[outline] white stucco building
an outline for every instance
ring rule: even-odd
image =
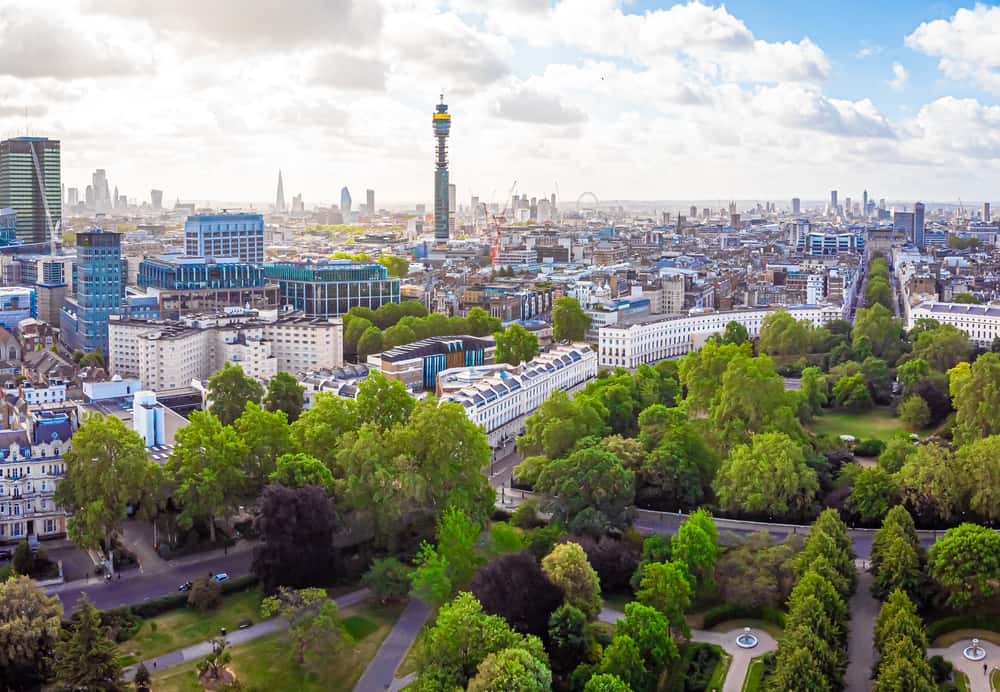
[[[909,309],[907,316],[907,329],[913,329],[918,319],[933,319],[942,324],[951,325],[964,332],[975,345],[990,348],[994,339],[1000,335],[1000,305],[974,305],[961,303],[923,302]]]

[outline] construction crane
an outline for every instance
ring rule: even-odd
[[[498,268],[502,249],[501,226],[506,222],[505,215],[509,207],[510,201],[513,197],[517,184],[517,180],[515,180],[512,185],[508,194],[503,208],[499,216],[493,214],[494,230],[491,240],[491,263],[494,271]]]

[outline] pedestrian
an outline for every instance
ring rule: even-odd
[[[988,673],[988,666],[985,662],[983,665],[984,675],[985,677]]]
[[[121,572],[118,572],[117,575],[117,579],[120,580],[121,578]]]
[[[155,670],[157,666],[157,662],[154,658],[153,664],[154,670]]]
[[[224,555],[227,555],[228,553],[228,545],[225,545],[224,548]]]

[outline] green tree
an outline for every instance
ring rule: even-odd
[[[572,399],[565,391],[557,390],[528,417],[525,423],[525,431],[518,439],[518,451],[524,456],[543,455],[551,459],[562,457],[571,451],[581,439],[592,436],[603,437],[607,430],[605,420],[608,412],[601,404],[592,398],[578,396]]]
[[[691,633],[684,616],[690,605],[693,592],[692,585],[693,579],[684,563],[673,561],[647,564],[643,569],[640,587],[636,595],[637,601],[655,609],[664,614],[672,628],[682,633],[687,637]]]
[[[906,424],[909,429],[914,430],[919,430],[927,426],[930,421],[931,414],[928,406],[925,400],[919,395],[914,394],[905,398],[900,404],[897,410],[897,413],[901,421]]]
[[[931,368],[927,361],[919,357],[917,357],[900,364],[897,369],[897,378],[904,388],[905,391],[911,391],[920,382],[928,378],[931,373]]]
[[[286,372],[279,372],[269,381],[264,402],[265,409],[272,412],[282,411],[286,414],[287,420],[290,424],[299,418],[304,408],[304,399],[305,388],[299,384],[294,376]]]
[[[948,592],[948,604],[957,609],[970,609],[987,601],[996,594],[996,584],[1000,576],[1000,534],[993,530],[979,525],[964,523],[957,527],[948,529],[944,536],[936,541],[930,550],[930,569],[932,578]]]
[[[280,615],[288,624],[288,636],[291,642],[295,661],[301,666],[314,670],[321,668],[329,659],[330,655],[335,653],[350,641],[341,624],[336,603],[323,588],[292,589],[280,586],[276,595],[265,598],[261,604],[262,617],[268,618]]]
[[[992,523],[1000,517],[1000,436],[990,436],[963,446],[958,450],[957,459],[965,476],[969,494],[969,508]]]
[[[403,324],[397,324],[388,328],[383,332],[382,339],[382,348],[386,350],[416,341],[418,337],[412,328]]]
[[[678,650],[669,634],[669,623],[665,615],[655,608],[635,602],[625,604],[625,620],[619,620],[616,626],[616,634],[629,636],[636,644],[645,663],[646,670],[652,673],[654,677],[658,677],[660,672],[676,661],[678,657]]]
[[[176,444],[166,464],[167,471],[175,486],[174,499],[182,506],[176,521],[183,528],[190,528],[197,519],[208,523],[211,542],[215,543],[215,519],[226,515],[237,503],[244,488],[244,479],[240,464],[247,454],[246,446],[233,428],[223,424],[212,412],[194,411],[190,416],[189,424],[178,430],[175,437]]]
[[[225,668],[231,662],[231,653],[229,649],[229,643],[224,637],[214,637],[209,640],[211,647],[211,652],[203,659],[197,663],[196,668],[200,677],[204,677],[213,680],[219,680]]]
[[[357,340],[356,352],[358,357],[359,362],[365,362],[370,355],[383,351],[383,340],[382,333],[378,327],[372,326],[366,329]]]
[[[805,322],[798,321],[785,310],[776,310],[765,316],[761,324],[758,346],[760,352],[778,356],[791,356],[804,355],[810,351],[810,329]]]
[[[720,506],[727,511],[740,511],[753,514],[764,514],[780,516],[801,515],[808,511],[819,488],[816,472],[807,465],[802,449],[784,433],[763,433],[755,436],[750,445],[740,445],[733,449],[728,459],[723,462],[714,484]]]
[[[719,465],[718,455],[705,441],[692,423],[682,416],[679,423],[674,427],[666,430],[646,427],[646,440],[650,442],[657,436],[656,447],[647,454],[637,473],[637,502],[641,502],[642,506],[657,509],[674,510],[699,506],[708,496]],[[653,406],[641,415],[649,412],[662,406]]]
[[[902,589],[914,600],[923,599],[923,566],[924,556],[916,532],[913,519],[903,506],[897,504],[886,514],[881,527],[875,533],[871,550],[871,571],[873,575],[872,593],[876,598],[885,599],[894,589]]]
[[[775,372],[771,359],[765,356],[754,358],[738,356],[730,361],[722,377],[721,384],[709,408],[709,417],[714,435],[721,441],[723,449],[729,449],[736,444],[749,442],[754,435],[763,432],[780,431],[792,436],[801,436],[801,431],[792,404],[794,396],[786,392],[782,378]]]
[[[411,570],[396,558],[389,557],[375,560],[363,577],[364,583],[383,604],[392,601],[398,601],[404,599],[411,589]]]
[[[610,528],[622,529],[630,525],[635,494],[635,484],[634,473],[623,466],[617,457],[606,451],[591,447],[572,453],[569,457],[552,461],[542,469],[535,485],[536,489],[551,496],[550,504],[557,519],[565,524],[571,531],[591,533],[598,535]]]
[[[58,596],[49,596],[28,576],[12,576],[0,582],[0,689],[29,689],[43,681],[48,674],[48,663],[55,643],[60,635],[63,610]]]
[[[542,561],[542,568],[552,583],[564,590],[567,603],[579,609],[590,619],[596,618],[603,606],[599,579],[596,572],[591,566],[581,546],[576,543],[568,542],[556,546]]]
[[[481,526],[469,520],[461,509],[449,506],[439,518],[437,529],[438,541],[437,549],[448,563],[450,577],[453,584],[464,585],[468,583],[480,562],[477,552],[477,544],[482,530]]]
[[[477,673],[481,662],[491,654],[510,648],[524,649],[542,664],[548,663],[541,641],[537,637],[519,634],[501,617],[484,613],[481,604],[469,592],[462,592],[452,601],[442,606],[433,625],[428,629],[425,637],[417,652],[417,674],[416,689],[421,692],[440,690],[464,689],[468,683]]]
[[[921,332],[913,344],[912,357],[925,360],[931,368],[944,372],[955,366],[960,362],[969,360],[974,350],[974,346],[964,332],[951,325],[941,325],[933,329]]]
[[[947,449],[935,444],[929,444],[917,448],[896,475],[902,501],[910,511],[920,517],[949,521],[965,504],[967,481],[962,475],[952,453]]]
[[[879,521],[897,501],[898,489],[894,477],[881,467],[861,468],[855,477],[847,503],[848,508],[866,522],[872,522]]]
[[[205,577],[194,581],[188,594],[187,601],[188,606],[202,612],[206,612],[219,607],[222,603],[222,594],[220,584],[209,578]]]
[[[337,396],[327,391],[315,394],[312,407],[301,416],[291,427],[291,436],[296,448],[320,460],[331,469],[335,468],[338,445],[341,436],[346,432],[355,430],[359,426],[356,400]]]
[[[797,645],[789,645],[780,646],[777,654],[775,671],[768,681],[767,689],[772,692],[784,692],[792,690],[808,690],[812,692],[827,692],[833,689],[829,680],[823,672],[813,652],[822,648],[826,644],[803,628],[798,633]]]
[[[871,307],[877,304],[892,310],[892,291],[888,282],[879,278],[875,278],[868,281],[865,292],[867,306]]]
[[[245,480],[245,492],[248,497],[256,497],[276,468],[278,458],[292,450],[291,433],[284,410],[271,411],[263,409],[255,402],[247,402],[244,412],[232,425],[243,442],[246,452],[241,465]]]
[[[566,673],[574,669],[577,665],[590,657],[594,647],[594,641],[587,624],[587,617],[581,610],[565,602],[551,614],[549,621],[549,651],[553,667],[557,671]]]
[[[85,416],[83,423],[73,436],[72,446],[64,455],[66,475],[56,487],[55,502],[70,514],[67,525],[69,537],[84,548],[98,548],[102,542],[107,553],[110,570],[114,570],[111,557],[113,538],[122,528],[129,503],[142,498],[154,463],[149,460],[143,439],[116,416],[96,414]]]
[[[893,363],[900,353],[902,328],[900,321],[893,317],[892,310],[879,303],[866,308],[860,308],[857,312],[854,324],[853,335],[855,350],[861,338],[867,338],[871,346],[872,355]]]
[[[917,689],[928,690],[936,690],[930,668],[926,661],[927,640],[925,631],[915,605],[902,590],[894,590],[880,609],[874,628],[874,646],[880,657],[877,667],[876,686],[882,689],[894,689],[885,685],[887,681],[883,676],[884,670],[898,668],[891,665],[894,659],[901,658],[907,661],[913,669],[920,673],[914,680],[917,684]]]
[[[285,454],[278,458],[275,470],[268,475],[269,482],[281,484],[291,488],[296,488],[308,485],[317,485],[332,493],[335,483],[334,478],[329,468],[313,456],[303,453]]]
[[[837,407],[856,413],[870,410],[874,405],[865,377],[861,372],[854,375],[842,377],[835,383],[832,392],[834,403]]]
[[[701,349],[690,353],[680,360],[679,371],[680,382],[688,392],[683,403],[692,414],[707,412],[721,385],[722,378],[732,360],[740,356],[752,357],[752,347],[751,343],[720,345],[709,340]]]
[[[254,379],[245,375],[241,366],[226,362],[222,368],[214,373],[208,380],[207,397],[210,402],[209,410],[225,425],[230,425],[244,412],[247,402],[259,404],[264,395],[264,387]]]
[[[479,665],[477,675],[471,679],[467,688],[469,692],[507,692],[514,690],[521,692],[548,692],[552,685],[552,674],[546,664],[522,648],[508,648],[488,655]]]
[[[370,423],[385,431],[397,423],[405,423],[414,409],[415,401],[401,381],[387,378],[383,373],[377,370],[372,370],[366,379],[359,383],[356,400],[359,424]]]
[[[108,637],[106,629],[101,622],[101,613],[84,597],[62,638],[56,645],[53,659],[56,684],[60,689],[75,690],[124,690],[126,685],[122,682],[122,671],[116,644]]]
[[[614,675],[605,673],[595,675],[588,680],[584,688],[584,692],[632,692],[632,688],[618,677]]]
[[[14,573],[25,576],[30,576],[34,568],[35,560],[35,556],[27,540],[19,542],[14,552],[11,563]]]
[[[880,454],[878,458],[878,465],[889,473],[896,473],[905,463],[908,458],[917,448],[909,438],[908,436],[892,437],[888,442],[884,450]]]
[[[482,308],[477,306],[470,309],[466,316],[467,330],[470,336],[485,336],[494,333],[500,328],[501,322],[499,318],[490,317],[489,313]]]
[[[961,444],[976,439],[1000,433],[1000,354],[986,353],[977,358],[973,364],[960,363],[949,371],[950,389],[956,414],[954,434],[956,441]]]
[[[630,636],[623,634],[616,634],[610,645],[605,649],[599,667],[599,673],[613,676],[621,680],[632,690],[645,690],[648,683],[648,675],[644,667],[644,662],[637,644]]]
[[[585,334],[591,323],[591,318],[582,309],[578,301],[571,297],[564,297],[556,300],[552,311],[553,319],[553,336],[556,341],[580,342],[584,340]]]
[[[723,344],[732,344],[739,345],[750,340],[748,331],[742,324],[734,320],[730,320],[726,325],[722,338]]]
[[[353,353],[358,353],[358,344],[363,335],[370,329],[375,328],[373,323],[370,319],[359,316],[352,316],[349,314],[345,320],[343,336],[343,342],[344,352],[348,354]]]
[[[503,331],[498,331],[494,333],[496,344],[496,353],[495,357],[497,362],[515,365],[528,361],[535,357],[539,350],[537,336],[516,322]]]
[[[390,276],[398,278],[405,278],[408,272],[409,266],[409,260],[403,257],[391,255],[381,255],[376,261],[386,267]]]
[[[426,542],[423,542],[414,560],[415,567],[412,573],[411,578],[414,593],[423,600],[434,606],[440,606],[449,599],[453,590],[453,585],[449,575],[450,567],[447,561],[435,547]]]
[[[827,382],[820,369],[816,367],[807,367],[802,371],[800,385],[800,392],[812,416],[819,415],[828,401]]]
[[[721,554],[721,550],[718,544],[718,530],[714,520],[707,511],[700,509],[689,516],[672,538],[672,557],[686,564],[690,573],[698,579],[700,588],[711,587],[714,583],[714,576],[716,565]]]

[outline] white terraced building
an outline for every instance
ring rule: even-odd
[[[495,370],[490,374],[460,389],[445,393],[440,400],[457,402],[463,405],[469,419],[485,429],[491,447],[497,447],[504,438],[510,438],[523,432],[525,419],[557,390],[574,391],[596,377],[598,368],[597,355],[587,344],[578,343],[554,348],[515,368]],[[465,369],[458,368],[441,372],[438,377],[453,376]]]
[[[908,310],[907,329],[913,329],[918,319],[933,319],[942,324],[952,325],[966,334],[973,343],[982,347],[990,347],[994,339],[1000,335],[1000,305],[973,305],[961,303],[924,302]]]
[[[600,367],[633,369],[644,363],[652,364],[666,359],[682,356],[701,347],[714,333],[722,334],[730,321],[735,321],[746,328],[751,339],[758,337],[763,319],[769,314],[780,309],[789,312],[796,320],[805,320],[818,327],[843,317],[843,308],[839,305],[805,305],[690,314],[686,316],[646,320],[628,325],[603,326],[599,331],[598,363]]]

